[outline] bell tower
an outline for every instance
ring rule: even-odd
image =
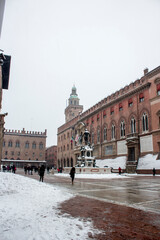
[[[76,85],[74,85],[73,84],[72,91],[68,100],[68,105],[65,110],[65,122],[67,122],[74,118],[75,117],[80,113],[83,111],[83,106],[81,105],[79,105],[79,100],[77,92],[76,92],[77,90],[75,86]]]

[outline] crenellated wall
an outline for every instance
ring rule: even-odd
[[[45,132],[30,131],[26,131],[24,127],[22,130],[17,130],[5,129],[4,133],[7,135],[7,134],[20,135],[29,135],[32,136],[30,135],[36,136],[34,135],[45,136],[46,138],[47,134],[47,130],[45,128]]]

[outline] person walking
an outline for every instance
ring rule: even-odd
[[[121,175],[121,167],[119,167],[118,171],[119,169],[119,175]]]
[[[72,186],[74,181],[75,175],[75,167],[72,167],[70,171],[70,176],[72,180]]]
[[[42,181],[42,183],[44,178],[45,166],[43,165],[42,164],[39,171],[40,179],[39,181]]]
[[[154,168],[153,168],[153,175],[154,177],[156,173],[156,169]]]

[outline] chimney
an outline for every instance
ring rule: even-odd
[[[148,72],[148,68],[145,68],[144,71],[144,77]]]

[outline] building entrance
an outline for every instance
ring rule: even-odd
[[[128,155],[128,161],[135,161],[135,147],[132,147],[127,150],[129,150]]]

